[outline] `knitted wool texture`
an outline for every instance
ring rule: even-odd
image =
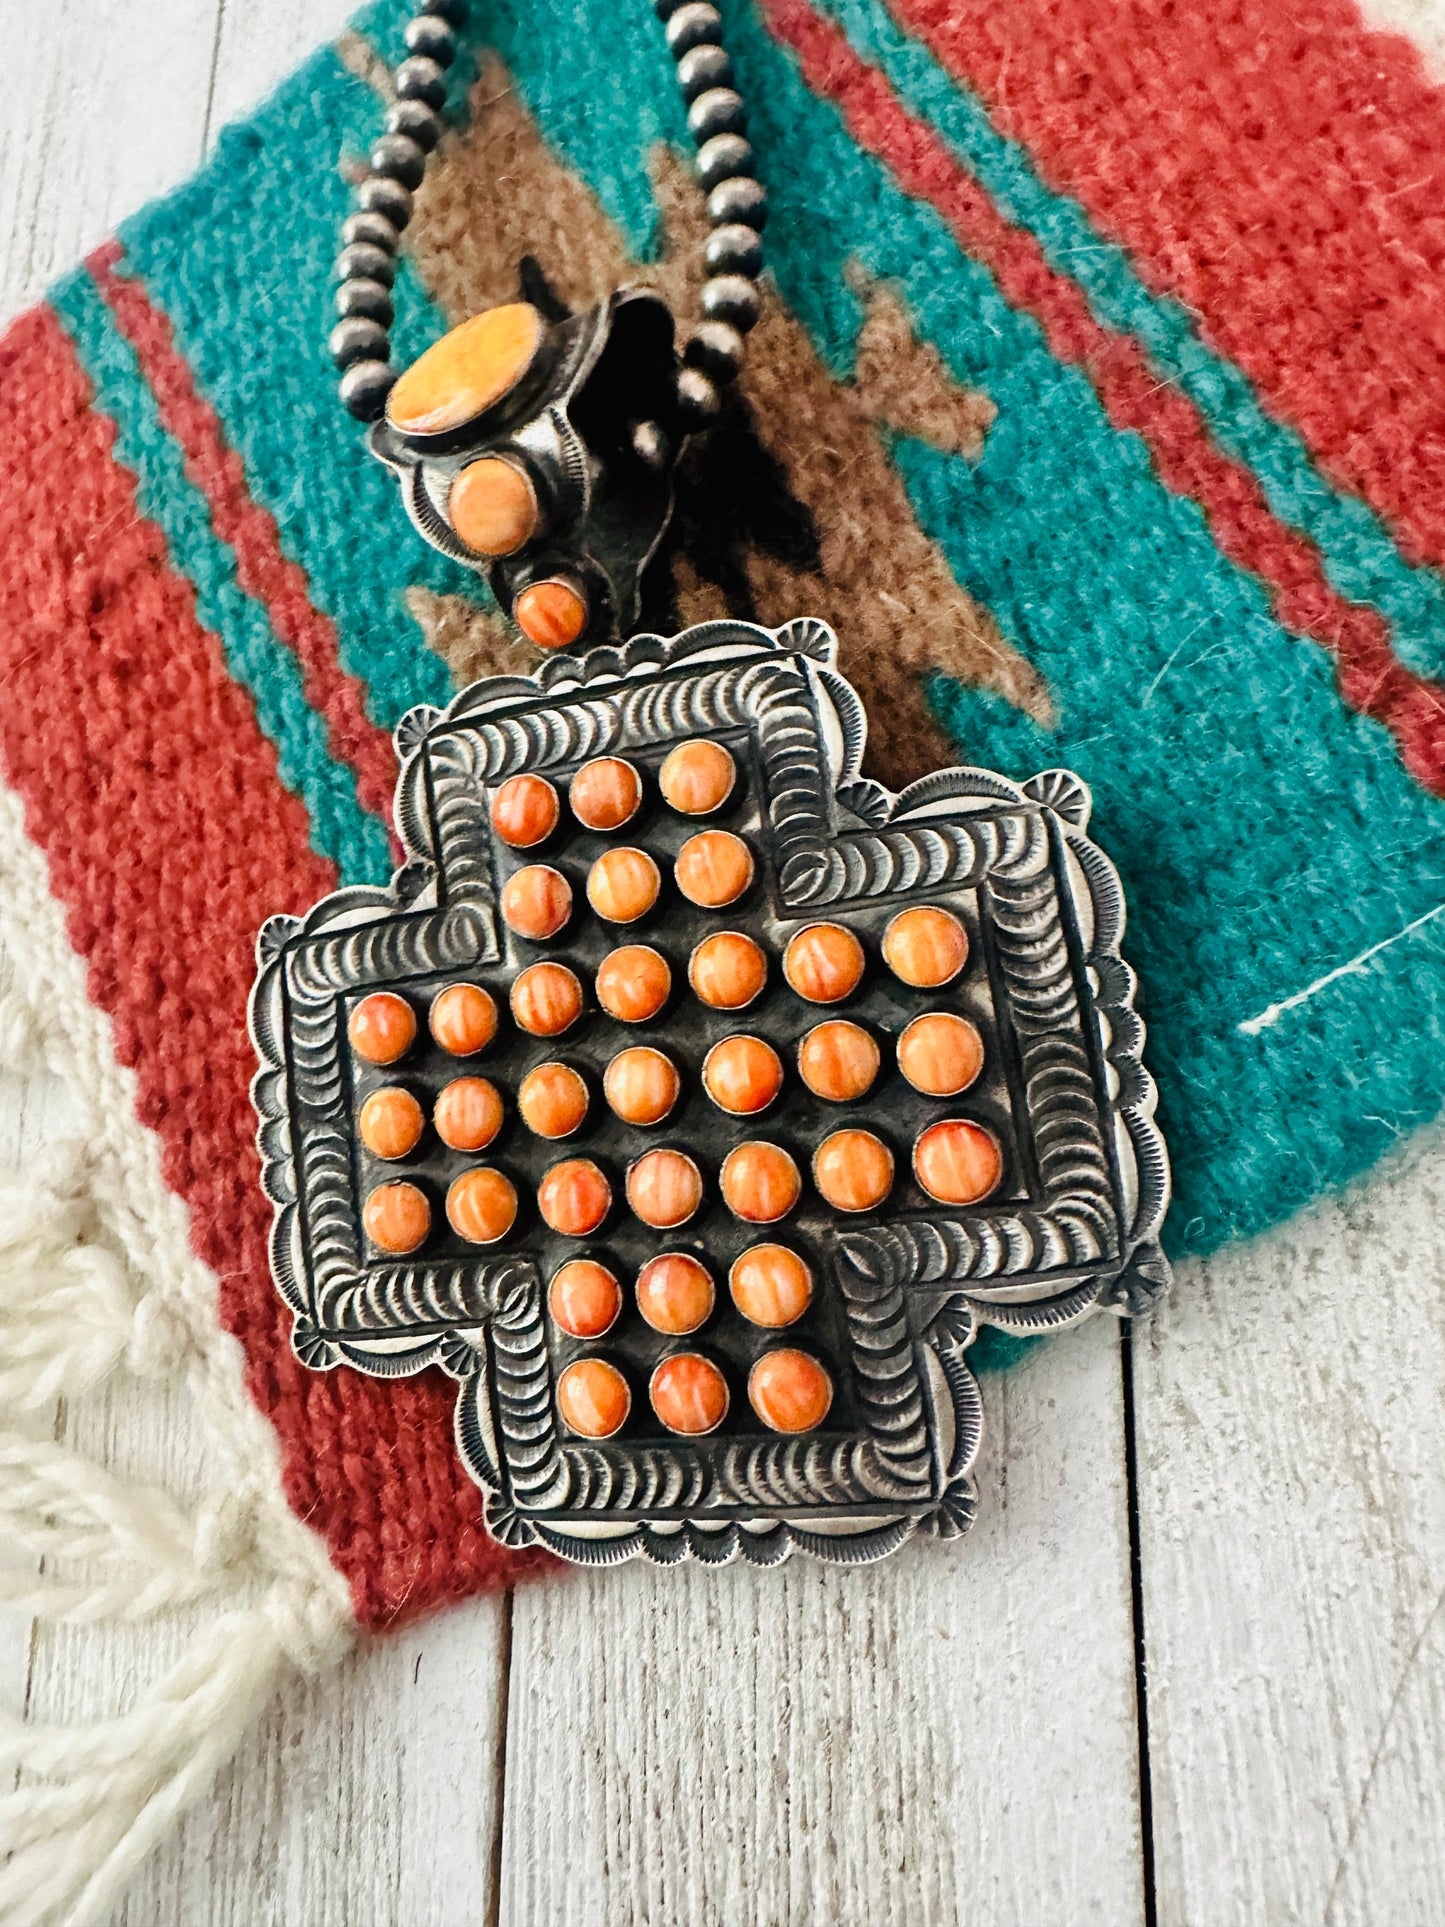
[[[1122,869],[1178,1201],[1167,1231],[1176,1254],[1255,1232],[1353,1175],[1440,1108],[1445,1078],[1445,702],[1436,680],[1445,647],[1445,103],[1404,41],[1367,33],[1344,0],[1229,0],[1206,12],[1105,0],[721,0],[770,202],[771,311],[754,339],[740,408],[683,478],[671,547],[648,590],[654,627],[719,613],[827,616],[874,714],[873,770],[898,784],[948,755],[1021,775],[1067,763],[1093,787],[1096,831]],[[523,661],[471,578],[422,547],[337,401],[326,352],[330,267],[352,170],[379,127],[406,8],[387,0],[219,143],[210,164],[16,324],[0,351],[0,757],[161,1156],[280,1447],[288,1500],[324,1537],[366,1625],[493,1583],[517,1568],[490,1543],[452,1447],[448,1387],[301,1370],[268,1275],[243,1019],[259,922],[390,870],[391,727],[414,702],[445,700],[452,679]],[[462,313],[511,293],[520,254],[535,252],[569,298],[590,299],[628,274],[656,279],[687,311],[701,214],[668,56],[650,7],[475,3],[447,137],[422,196],[397,284],[399,354],[412,354]]]

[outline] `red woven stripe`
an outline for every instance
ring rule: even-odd
[[[1009,301],[1037,317],[1056,356],[1085,367],[1114,425],[1143,436],[1168,487],[1202,503],[1221,550],[1272,586],[1281,623],[1331,649],[1338,660],[1341,695],[1351,707],[1385,724],[1395,734],[1404,761],[1419,782],[1445,795],[1445,692],[1400,665],[1392,652],[1388,627],[1376,610],[1348,603],[1330,587],[1312,543],[1276,522],[1253,475],[1215,448],[1192,402],[1157,381],[1134,342],[1108,333],[1091,317],[1082,291],[1053,272],[1032,237],[1008,226],[984,192],[924,123],[909,115],[880,73],[861,62],[841,32],[802,0],[761,0],[771,30],[796,51],[809,86],[839,105],[856,140],[886,163],[908,193],[937,207],[969,254],[989,265]]]
[[[289,1349],[289,1320],[269,1281],[265,1246],[270,1212],[260,1193],[247,1084],[255,1066],[244,1021],[256,928],[267,913],[300,910],[336,883],[332,868],[308,849],[306,812],[283,785],[247,698],[226,673],[219,644],[199,626],[191,587],[170,567],[160,529],[139,515],[132,477],[111,458],[113,427],[90,409],[87,383],[53,314],[45,308],[21,319],[0,347],[0,523],[10,531],[0,579],[0,767],[24,800],[29,831],[45,852],[75,947],[88,963],[90,995],[113,1019],[119,1055],[137,1073],[140,1117],[161,1136],[166,1179],[188,1205],[196,1250],[220,1274],[222,1319],[245,1345],[251,1391],[280,1434],[287,1498],[327,1539],[367,1624],[502,1580],[516,1564],[484,1535],[477,1496],[451,1447],[452,1392],[436,1376],[381,1385],[344,1370],[322,1378],[299,1367]]]
[[[1332,479],[1361,494],[1395,527],[1409,560],[1445,563],[1445,93],[1424,79],[1417,52],[1403,39],[1366,31],[1351,0],[1226,0],[1210,7],[1203,31],[1195,8],[1118,0],[889,0],[897,16],[983,97],[1000,128],[1026,144],[1047,181],[1081,201],[1101,229],[1124,243],[1151,285],[1176,292],[1201,317],[1208,340],[1247,373],[1274,413],[1299,429]]]
[[[198,394],[190,367],[175,345],[171,320],[155,307],[141,283],[114,271],[123,250],[111,242],[91,256],[87,264],[120,329],[134,349],[166,427],[183,449],[188,476],[207,498],[216,532],[235,552],[239,584],[267,609],[276,636],[294,651],[302,668],[307,701],[326,719],[331,753],[353,769],[362,805],[389,823],[397,770],[391,739],[366,716],[363,685],[341,667],[334,623],[311,604],[305,572],[282,552],[274,518],[250,498],[241,457],[227,446],[215,410]]]

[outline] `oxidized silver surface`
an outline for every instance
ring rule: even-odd
[[[917,1531],[952,1537],[972,1522],[982,1411],[966,1354],[981,1324],[1027,1334],[1066,1325],[1103,1306],[1128,1314],[1148,1308],[1170,1277],[1157,1239],[1170,1188],[1130,969],[1119,956],[1125,909],[1115,869],[1086,835],[1089,794],[1074,775],[1052,770],[1022,785],[975,768],[944,769],[895,796],[859,773],[867,723],[825,625],[802,619],[774,632],[731,620],[546,662],[535,676],[489,679],[403,721],[396,824],[409,856],[388,889],[349,888],[263,929],[250,1020],[262,1067],[254,1086],[266,1188],[275,1205],[271,1260],[303,1363],[393,1377],[437,1363],[458,1380],[457,1439],[496,1538],[599,1564],[632,1556],[776,1564],[797,1548],[846,1563],[882,1556]],[[541,955],[570,963],[585,984],[612,944],[637,939],[669,957],[675,993],[653,1025],[618,1025],[594,1008],[560,1043],[505,1029],[476,1066],[510,1098],[530,1065],[560,1054],[595,1083],[611,1053],[629,1042],[657,1044],[683,1069],[685,1099],[662,1127],[631,1129],[596,1102],[585,1130],[561,1147],[530,1138],[515,1118],[482,1160],[505,1168],[525,1199],[558,1156],[591,1156],[613,1177],[614,1214],[591,1241],[562,1239],[526,1211],[498,1246],[465,1246],[447,1229],[440,1196],[469,1159],[426,1137],[403,1173],[431,1194],[438,1231],[414,1258],[387,1259],[366,1248],[360,1210],[369,1185],[396,1174],[360,1146],[354,1120],[365,1090],[397,1077],[357,1064],[347,1046],[348,1010],[379,986],[410,998],[419,1014],[419,1055],[401,1080],[427,1101],[450,1072],[424,1031],[427,1001],[450,980],[484,983],[505,1011],[508,983]],[[621,837],[566,832],[542,854],[513,852],[493,836],[488,799],[506,776],[532,769],[558,783],[597,754],[626,755],[651,780],[669,746],[705,734],[730,746],[743,778],[716,822],[749,839],[759,874],[740,907],[702,912],[669,887],[646,923],[617,933],[590,914],[583,889],[588,862],[610,842],[642,843],[662,867],[697,820],[674,821],[655,798]],[[805,1253],[817,1280],[813,1306],[787,1334],[827,1363],[837,1394],[823,1426],[802,1437],[769,1433],[740,1392],[750,1361],[778,1337],[745,1324],[726,1297],[726,1266],[760,1231],[736,1224],[717,1196],[716,1167],[734,1143],[761,1136],[786,1146],[805,1173],[818,1138],[843,1123],[862,1123],[894,1147],[899,1181],[876,1216],[841,1215],[810,1190],[775,1235]],[[885,1045],[885,1074],[858,1104],[822,1104],[793,1075],[766,1121],[725,1117],[698,1088],[697,1069],[709,1044],[741,1029],[766,1036],[789,1065],[799,1036],[834,1013],[863,1022]],[[626,1283],[655,1251],[683,1249],[704,1259],[719,1282],[719,1310],[687,1341],[659,1337],[629,1303],[616,1328],[589,1346],[564,1336],[547,1316],[546,1281],[566,1257],[600,1255]],[[990,1128],[1004,1148],[1004,1177],[994,1197],[969,1210],[939,1207],[912,1181],[908,1150],[918,1129],[941,1116],[966,1116]],[[887,1062],[890,1041],[922,1007],[966,1013],[985,1036],[985,1073],[962,1098],[922,1098]],[[945,991],[910,991],[876,966],[882,926],[910,901],[942,905],[964,920],[971,943],[969,968]],[[842,1012],[802,1003],[776,967],[789,933],[823,917],[849,924],[875,964]],[[729,1417],[708,1437],[674,1437],[650,1417],[644,1387],[657,1359],[684,1346],[711,1355],[733,1387]],[[709,1180],[702,1212],[680,1232],[651,1232],[621,1207],[623,1168],[658,1143],[688,1150]],[[720,927],[750,931],[771,957],[770,988],[745,1014],[706,1009],[687,990],[686,957],[700,936]],[[634,1385],[629,1424],[603,1442],[573,1438],[558,1418],[553,1386],[568,1360],[586,1349],[608,1356]],[[548,945],[515,939],[496,910],[506,873],[537,859],[568,873],[579,909]]]

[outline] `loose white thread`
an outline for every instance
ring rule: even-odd
[[[1300,991],[1280,1002],[1270,1004],[1264,1011],[1238,1024],[1237,1029],[1245,1035],[1256,1035],[1276,1024],[1283,1014],[1301,1005],[1335,982],[1347,976],[1365,974],[1365,967],[1373,958],[1409,936],[1445,912],[1445,902],[1415,919],[1393,935],[1367,948],[1354,958],[1330,971]]]

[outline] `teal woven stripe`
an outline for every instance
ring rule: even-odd
[[[1389,527],[1365,501],[1336,487],[1317,465],[1302,437],[1266,412],[1246,374],[1200,339],[1195,319],[1175,299],[1152,293],[1138,277],[1125,250],[1106,239],[1080,204],[1043,184],[1025,147],[996,130],[982,102],[893,20],[879,0],[811,0],[840,25],[859,56],[881,70],[911,112],[931,126],[1011,222],[1032,235],[1053,270],[1079,287],[1099,324],[1137,339],[1157,373],[1176,385],[1197,408],[1219,447],[1255,475],[1275,516],[1316,543],[1330,585],[1351,602],[1374,605],[1390,620],[1399,659],[1419,674],[1438,674],[1445,666],[1445,584],[1435,570],[1406,562]]]
[[[163,530],[174,566],[194,584],[200,622],[220,638],[229,673],[252,694],[260,727],[276,747],[281,779],[303,801],[310,818],[312,848],[335,863],[344,882],[378,881],[390,874],[391,864],[384,827],[359,804],[352,772],[330,756],[322,719],[308,706],[296,658],[274,635],[266,609],[238,585],[234,554],[214,533],[206,500],[185,474],[182,450],[164,427],[131,345],[123,338],[88,272],[80,269],[61,282],[50,298],[94,387],[98,407],[117,424],[116,457],[136,475],[140,509]]]

